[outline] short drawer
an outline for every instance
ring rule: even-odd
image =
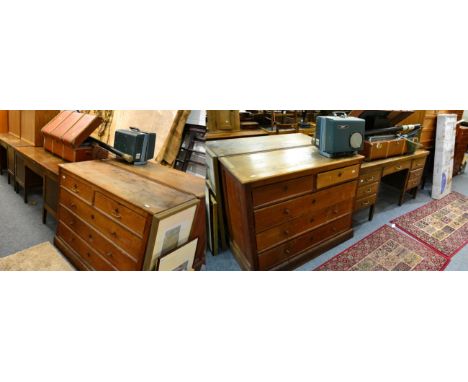
[[[69,228],[95,250],[100,253],[101,256],[120,270],[124,270],[133,271],[137,270],[137,260],[122,251],[105,238],[97,231],[78,217],[61,205],[60,210],[60,221],[66,224]]]
[[[422,168],[418,170],[413,170],[409,172],[409,176],[408,178],[409,180],[413,180],[417,179],[420,180],[422,176],[423,172],[423,170]]]
[[[358,186],[361,186],[376,182],[380,180],[380,171],[378,170],[379,171],[375,171],[365,174],[361,175],[358,180]]]
[[[420,158],[418,159],[414,159],[412,162],[411,170],[412,169],[423,169],[425,165],[426,159],[427,158]]]
[[[341,233],[351,228],[351,215],[347,215],[320,227],[274,248],[270,249],[258,256],[259,262],[259,270],[265,270],[270,269],[288,261],[288,260],[301,253],[311,249],[316,245]]]
[[[421,177],[413,179],[409,180],[408,181],[405,190],[409,190],[419,186],[421,182]]]
[[[112,199],[97,191],[95,195],[95,199],[94,204],[96,208],[113,219],[126,227],[137,234],[142,237],[144,234],[146,222],[146,218],[139,214],[128,208],[122,204]]]
[[[360,164],[346,167],[335,170],[325,172],[317,174],[317,189],[319,189],[350,180],[357,178],[359,174]]]
[[[255,218],[255,229],[257,233],[272,227],[294,219],[305,214],[311,214],[318,210],[346,200],[352,200],[356,192],[356,180],[331,188],[302,196],[271,206],[259,209],[254,212]]]
[[[378,193],[377,192],[379,183],[377,182],[371,184],[359,187],[356,194],[356,198],[360,198],[374,194]]]
[[[143,253],[143,243],[142,239],[133,234],[98,211],[70,193],[70,192],[62,188],[60,196],[60,203],[82,219],[84,221],[96,229],[108,239],[120,247],[127,253],[138,258]]]
[[[325,208],[321,208],[311,214],[303,215],[300,217],[275,227],[271,228],[256,235],[257,251],[261,252],[280,243],[288,240],[303,233],[327,222],[335,219],[341,216],[351,213],[353,208],[352,199],[350,199]]]
[[[256,207],[272,202],[284,199],[309,192],[313,190],[313,176],[307,176],[286,181],[258,187],[253,189],[252,193],[253,201],[253,205]]]
[[[383,176],[387,175],[410,168],[411,166],[411,161],[409,160],[405,161],[403,161],[399,163],[391,165],[384,167],[383,172]]]
[[[361,209],[369,207],[375,203],[377,196],[378,195],[375,194],[359,199],[356,200],[354,209],[355,211]]]
[[[72,176],[67,173],[63,173],[60,181],[60,185],[69,191],[73,194],[83,199],[91,205],[93,201],[93,191],[92,187],[88,184]]]
[[[114,266],[105,260],[95,251],[62,222],[59,222],[57,231],[58,237],[60,237],[84,262],[89,264],[94,270],[101,271],[110,271],[117,270]]]

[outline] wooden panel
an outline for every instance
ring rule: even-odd
[[[388,175],[402,170],[411,168],[411,160],[407,160],[405,161],[401,161],[395,164],[388,166],[384,167],[383,171],[382,176]]]
[[[357,178],[359,174],[359,170],[360,166],[355,164],[354,166],[350,166],[342,168],[335,170],[325,172],[317,174],[317,189],[319,189],[344,182],[350,180]]]
[[[411,169],[423,169],[426,161],[426,160],[425,156],[424,158],[419,158],[412,161],[412,164]]]
[[[21,136],[21,111],[19,110],[9,110],[8,116],[9,118],[8,124],[9,126],[9,133],[15,137],[18,138],[22,137]]]
[[[8,133],[8,110],[0,110],[0,134],[7,133]]]
[[[291,197],[313,191],[313,176],[307,176],[279,183],[272,184],[256,188],[252,190],[253,204],[256,207],[266,204],[270,202],[279,201]]]
[[[354,181],[314,193],[309,194],[271,206],[256,210],[255,213],[255,224],[256,232],[260,232],[266,229],[293,219],[304,214],[311,214],[320,208],[329,206],[342,201],[353,198],[356,192],[356,182]]]
[[[68,173],[64,172],[62,176],[61,182],[61,186],[68,190],[75,195],[83,199],[91,205],[93,201],[94,192],[92,187],[88,184],[74,177]]]
[[[377,193],[378,188],[379,184],[377,181],[376,183],[374,183],[359,187],[356,194],[356,198],[360,198],[371,195]]]
[[[146,217],[140,215],[118,202],[106,196],[99,192],[96,192],[94,205],[95,205],[97,209],[118,222],[124,225],[131,230],[142,237],[145,231],[146,221]]]

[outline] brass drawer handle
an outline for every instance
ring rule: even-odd
[[[337,214],[338,213],[338,209],[336,208],[335,209],[334,208],[332,212],[334,213],[332,214]]]
[[[339,176],[337,177],[340,177],[344,174],[341,172],[340,171],[337,175]]]
[[[113,254],[110,252],[109,252],[105,254],[107,255],[105,256],[112,257],[113,257]]]
[[[70,203],[69,207],[73,209],[75,209],[77,207],[75,203]]]
[[[79,190],[77,185],[75,183],[72,188],[72,191],[75,193],[79,194]]]
[[[399,166],[395,166],[396,169],[398,170],[402,168],[402,167],[400,164]]]
[[[111,234],[112,236],[116,238],[117,236],[117,235],[116,231],[112,231]]]
[[[290,211],[287,207],[284,211],[284,214],[289,215]]]
[[[290,249],[285,249],[284,252],[286,254],[290,254],[291,253]]]
[[[372,176],[372,177],[367,180],[369,181],[373,181],[374,180],[374,176]]]
[[[70,227],[71,226],[75,225],[75,220],[70,220],[69,223]]]
[[[363,205],[368,205],[369,203],[369,201],[365,201],[364,203],[363,201]]]
[[[88,238],[89,242],[93,242],[93,237],[90,233],[88,236]]]
[[[118,219],[121,219],[122,216],[120,215],[119,210],[118,208],[117,208],[113,210],[111,214],[114,217]]]
[[[372,189],[370,188],[369,189],[368,188],[366,192],[368,193],[371,193],[372,191]]]
[[[287,237],[288,236],[290,232],[288,232],[290,231],[286,229],[285,231],[284,229],[284,233]]]

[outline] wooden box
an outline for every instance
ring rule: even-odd
[[[83,144],[90,135],[103,121],[99,116],[71,111],[63,111],[46,125],[42,130],[44,137],[44,148],[65,160],[72,162],[84,161],[92,158],[93,149],[91,145],[85,145]]]
[[[131,171],[129,167],[115,165],[105,160],[95,160],[61,165],[59,178],[60,184],[58,214],[58,225],[55,243],[78,269],[87,270],[153,270],[159,257],[189,241],[194,227],[199,225],[195,218],[199,201],[193,194],[189,194],[157,182],[144,175]]]
[[[365,156],[365,160],[369,161],[407,154],[408,150],[408,145],[406,140],[402,139],[396,139],[392,140],[378,141],[372,142],[365,140],[364,143],[364,148],[361,154]]]

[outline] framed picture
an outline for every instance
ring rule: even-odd
[[[198,238],[164,255],[159,258],[156,267],[156,271],[189,271],[193,270],[193,264],[198,241]]]

